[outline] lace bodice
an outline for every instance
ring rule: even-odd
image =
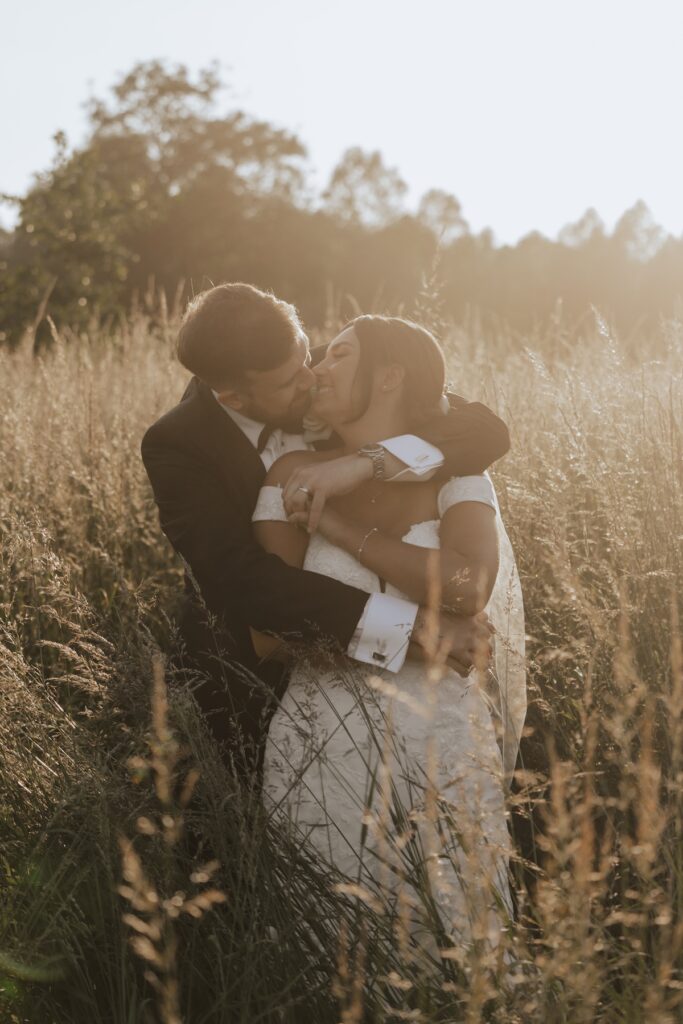
[[[380,579],[350,554],[327,541],[321,534],[316,533],[310,539],[304,562],[304,568],[335,579],[370,593],[380,592]],[[479,501],[497,510],[497,503],[493,487],[487,475],[455,478],[450,479],[438,492],[437,506],[441,518],[451,506],[464,501]],[[261,490],[251,521],[287,521],[287,516],[283,504],[282,489],[277,486],[264,486]],[[402,538],[404,542],[427,548],[438,549],[440,542],[439,536],[440,518],[414,523]],[[406,597],[399,590],[387,583],[386,592],[398,597]]]
[[[526,709],[526,696],[524,658],[524,642],[525,638],[522,593],[513,553],[501,516],[494,488],[488,474],[452,478],[443,485],[437,497],[438,519],[422,521],[412,525],[402,538],[404,542],[427,548],[438,549],[440,545],[440,521],[448,509],[461,502],[482,502],[496,511],[500,556],[498,577],[486,610],[496,629],[494,660],[497,711],[502,723],[505,768],[508,774],[513,770]],[[327,541],[320,533],[310,537],[303,568],[333,578],[371,594],[381,590],[379,578],[350,554]],[[252,517],[253,521],[287,521],[281,487],[263,486]],[[399,598],[406,596],[387,582],[386,593]]]

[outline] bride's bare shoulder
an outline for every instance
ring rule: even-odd
[[[276,486],[284,486],[294,471],[304,466],[327,461],[340,457],[343,453],[339,451],[327,451],[321,452],[305,450],[286,453],[276,460],[268,471],[266,477],[266,484]]]

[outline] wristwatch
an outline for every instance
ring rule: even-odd
[[[385,455],[385,451],[382,445],[374,443],[365,445],[358,450],[358,454],[371,459],[373,470],[373,479],[383,480],[385,476],[385,466],[384,461]]]

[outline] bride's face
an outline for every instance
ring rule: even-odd
[[[347,328],[330,343],[325,357],[314,369],[316,381],[311,409],[312,415],[331,425],[342,423],[352,419],[356,413],[357,400],[354,386],[360,358],[360,344],[353,328]]]

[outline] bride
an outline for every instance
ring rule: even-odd
[[[269,472],[254,513],[255,531],[260,544],[292,565],[336,578],[371,593],[379,591],[470,616],[486,609],[496,630],[492,663],[464,676],[443,660],[435,642],[430,665],[410,652],[398,674],[379,670],[371,677],[346,655],[308,651],[297,659],[286,693],[271,722],[266,745],[263,789],[265,806],[314,847],[318,857],[366,899],[400,916],[417,945],[434,950],[434,940],[465,944],[484,938],[494,945],[510,903],[507,875],[508,839],[504,789],[514,767],[526,706],[524,671],[524,623],[519,579],[491,480],[485,475],[415,483],[374,480],[328,504],[314,533],[308,534],[306,513],[286,514],[282,491],[293,472],[308,463],[341,456],[385,437],[408,433],[438,409],[444,392],[445,366],[440,346],[428,331],[403,319],[362,315],[346,327],[330,345],[325,359],[314,369],[318,380],[311,413],[334,430],[342,445],[337,453],[293,452],[279,459]]]

